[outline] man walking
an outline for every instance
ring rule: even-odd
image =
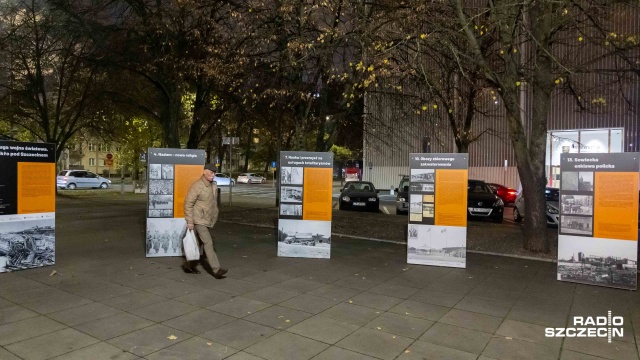
[[[221,268],[216,252],[215,254],[213,240],[210,231],[216,222],[218,217],[217,196],[217,186],[213,181],[216,168],[214,164],[205,164],[202,177],[192,184],[187,194],[185,201],[185,217],[189,231],[194,229],[197,236],[203,244],[207,260],[213,272],[212,275],[217,279],[223,279],[227,269]],[[183,270],[188,273],[192,273],[199,274],[200,272],[196,269],[197,261],[186,261],[183,265]]]

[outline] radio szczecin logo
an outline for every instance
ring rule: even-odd
[[[545,329],[545,337],[576,337],[599,338],[607,338],[610,344],[613,337],[623,337],[624,335],[623,327],[624,319],[620,316],[612,316],[612,312],[608,310],[608,315],[604,316],[590,317],[574,316],[573,321],[573,327],[561,328],[553,328],[549,327]]]

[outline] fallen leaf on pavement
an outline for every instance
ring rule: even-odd
[[[175,340],[178,338],[174,335],[169,335],[171,336],[167,337],[167,338],[171,340]]]

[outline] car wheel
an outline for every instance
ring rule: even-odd
[[[339,204],[339,210],[346,210],[346,208],[341,201]]]
[[[521,222],[523,218],[522,217],[519,212],[518,208],[516,207],[514,207],[513,212],[513,218],[515,222]]]
[[[262,184],[266,183],[266,179],[263,178],[261,181]]]
[[[71,183],[67,185],[67,189],[72,190],[76,189],[76,184],[72,183]]]
[[[104,189],[108,188],[108,184],[103,182],[103,183],[100,184],[100,188],[103,189]]]

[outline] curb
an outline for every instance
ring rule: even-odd
[[[475,250],[467,250],[468,253],[472,253],[485,255],[506,257],[526,260],[539,261],[553,263],[557,263],[557,260],[525,256],[506,254],[485,251]],[[373,238],[356,236],[344,234],[336,233],[332,233],[333,236],[335,236],[360,240],[364,240],[401,245],[405,245],[408,243],[397,241]],[[273,229],[277,229],[277,227],[275,226],[254,224],[242,222],[237,222],[226,220],[218,220],[219,222],[240,225],[253,227]]]

